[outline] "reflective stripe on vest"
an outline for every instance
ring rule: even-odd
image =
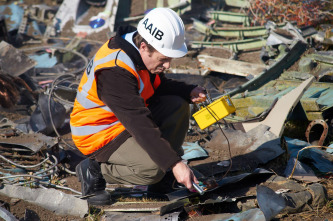
[[[115,121],[115,122],[111,124],[105,125],[91,126],[93,125],[85,126],[75,127],[71,125],[71,130],[73,135],[82,136],[84,136],[94,134],[106,129],[118,123],[119,123],[119,121]]]

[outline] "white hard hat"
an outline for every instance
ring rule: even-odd
[[[177,58],[182,57],[187,54],[187,48],[185,42],[185,30],[184,25],[180,17],[172,10],[168,8],[155,8],[148,13],[138,24],[137,29],[139,34],[151,45],[159,52],[165,56],[173,58]]]

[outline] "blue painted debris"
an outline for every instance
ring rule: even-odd
[[[286,203],[285,199],[282,195],[278,194],[275,193],[275,191],[265,186],[259,186],[261,185],[257,186],[257,199],[259,206],[261,210],[264,214],[266,220],[270,220],[273,218],[278,214],[286,207]]]
[[[54,56],[50,56],[50,54],[46,53],[39,55],[33,54],[35,55],[29,55],[29,57],[37,62],[37,66],[36,64],[35,68],[50,68],[57,64],[57,58]]]
[[[22,20],[24,13],[24,12],[23,8],[20,7],[14,3],[11,3],[13,4],[0,6],[0,14],[5,16],[5,19],[8,20],[7,25],[7,27],[8,31],[12,31],[18,29]],[[11,13],[7,13],[9,12],[6,10],[11,10]]]
[[[296,165],[295,169],[293,173],[293,177],[296,179],[298,179],[306,181],[319,181],[314,172],[309,166],[299,161],[296,162],[296,159],[297,158],[290,158],[288,161],[284,174],[285,177],[289,177],[291,174],[296,163]]]
[[[330,144],[328,147],[330,148],[326,149],[326,153],[327,152],[331,154],[333,154],[333,144]]]
[[[208,157],[208,155],[206,151],[197,143],[199,142],[192,143],[188,142],[184,142],[183,146],[182,147],[184,151],[184,156],[183,154],[182,159],[187,160],[195,159],[199,158]]]
[[[319,171],[322,173],[326,173],[331,172],[333,171],[333,163],[331,159],[333,157],[325,151],[322,150],[317,148],[308,148],[310,149],[305,149],[299,153],[298,160],[305,163],[306,162],[311,162],[312,166],[313,166]],[[310,146],[311,146],[311,144],[301,140],[285,137],[285,138],[290,156],[290,158],[296,158],[299,150],[300,150],[305,147]]]
[[[216,219],[212,219],[212,221],[224,220],[225,221],[245,221],[243,220],[250,221],[266,221],[265,217],[263,213],[260,209],[250,209],[244,212],[235,214],[227,218],[226,219],[225,215],[221,214],[221,217],[215,216]]]

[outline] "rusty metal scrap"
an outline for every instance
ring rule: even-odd
[[[306,138],[308,142],[314,145],[322,146],[323,145],[328,133],[328,129],[329,129],[328,125],[324,120],[320,119],[316,119],[316,120],[311,121],[305,133]],[[321,132],[321,136],[320,136],[319,140],[314,140],[317,138],[313,138],[313,134],[314,136],[319,133]],[[319,127],[322,129],[318,129],[317,125],[321,125],[323,127]]]
[[[1,194],[7,195],[9,197],[21,199],[55,212],[56,214],[67,215],[71,215],[83,217],[87,214],[89,209],[87,201],[77,198],[72,195],[64,193],[54,189],[32,189],[29,187],[25,187],[9,185],[6,185],[0,190]]]
[[[0,73],[0,104],[2,107],[9,108],[15,105],[19,98],[19,92],[16,86],[13,82],[13,77],[12,77],[9,75]]]

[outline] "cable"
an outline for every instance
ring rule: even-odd
[[[72,171],[63,166],[60,166],[60,169],[63,170],[68,173],[74,175],[76,175],[76,172],[74,171]]]
[[[58,185],[43,181],[39,180],[39,181],[32,180],[34,181],[27,181],[23,183],[21,183],[11,184],[14,186],[21,186],[29,184],[34,184],[38,186],[41,186],[38,184],[42,184],[42,185],[47,187],[48,186],[55,188],[61,189],[68,190],[77,194],[81,195],[81,192],[80,192],[68,187]]]
[[[50,118],[50,119],[53,129],[57,136],[59,140],[60,140],[69,147],[73,149],[77,149],[74,147],[61,138],[61,137],[56,128],[52,117],[51,108],[51,99],[53,92],[53,91],[57,84],[61,83],[63,81],[61,81],[56,84],[57,80],[58,80],[63,77],[66,76],[74,77],[75,79],[77,73],[83,72],[88,64],[88,60],[87,57],[80,53],[71,49],[63,48],[65,47],[51,46],[38,46],[40,47],[35,47],[31,48],[21,49],[21,51],[38,50],[46,49],[51,48],[55,49],[60,50],[68,51],[80,57],[84,60],[84,65],[80,68],[74,71],[64,74],[59,75],[59,76],[54,79],[51,85],[51,91],[49,92],[48,103],[48,107]],[[60,100],[65,101],[57,96],[56,97]],[[66,102],[66,103],[71,104],[73,104],[67,101]]]
[[[71,191],[80,195],[82,194],[82,193],[71,188],[58,185],[47,182],[42,181],[38,181],[38,183],[48,186],[57,188]]]
[[[52,156],[55,162],[51,164],[52,166],[42,171],[32,174],[26,174],[12,175],[8,176],[0,177],[0,180],[13,178],[24,177],[29,177],[37,179],[44,179],[45,177],[52,176],[52,174],[58,170],[56,166],[58,163],[58,162],[57,158],[53,155]],[[49,155],[50,154],[46,153],[47,154],[47,158],[42,162],[44,163],[49,160]],[[47,172],[54,169],[56,170],[51,173],[45,173]],[[14,183],[18,181],[20,180],[15,180]],[[12,163],[14,162],[9,162]],[[14,182],[9,182],[12,183]],[[21,164],[20,166],[22,166]],[[15,166],[15,163],[14,164]]]
[[[17,167],[24,168],[32,168],[37,167],[43,164],[48,160],[50,159],[48,157],[41,162],[35,165],[28,166],[26,165],[21,165],[14,162],[1,155],[0,154],[0,158],[1,158],[7,162],[12,164],[13,165]]]
[[[0,180],[5,179],[13,178],[24,177],[29,177],[39,179],[44,179],[44,177],[49,175],[50,174],[46,175],[37,176],[35,175],[21,174],[19,175],[14,175],[2,177],[0,177]]]
[[[291,179],[295,171],[297,165],[298,159],[300,152],[306,149],[315,148],[320,148],[333,149],[332,147],[320,146],[309,146],[305,147],[299,150],[297,154],[296,160],[292,171],[289,177],[287,178],[290,179]]]
[[[61,135],[58,132],[54,123],[51,110],[51,102],[53,91],[56,85],[56,81],[62,77],[66,76],[69,77],[73,77],[75,78],[76,76],[72,74],[64,74],[59,76],[52,82],[51,87],[48,98],[48,108],[50,119],[53,129],[57,136],[59,140],[60,140],[65,144],[72,149],[76,149],[76,147],[74,147],[65,141],[66,140],[61,139]]]
[[[53,165],[49,168],[43,171],[35,173],[34,175],[38,175],[46,172],[53,169],[54,168],[55,168],[58,163],[58,162],[57,158],[53,155],[52,156],[55,161],[55,163],[53,163]],[[48,152],[47,155],[49,155]]]
[[[60,97],[55,93],[52,94],[59,100],[64,103],[68,104],[72,106],[74,105],[74,102],[66,100]],[[53,85],[52,92],[56,87],[61,88],[58,86],[62,83],[67,81],[67,77],[66,79],[61,80],[57,82],[56,81],[52,81],[54,82]],[[78,83],[72,83],[68,86],[66,87],[71,88],[74,86],[72,85],[77,85],[76,89],[79,85]],[[77,77],[74,75],[70,75],[68,76],[73,76],[73,78]],[[68,74],[63,74],[65,75],[61,75],[62,78],[64,76]],[[66,86],[61,86],[64,87]],[[58,80],[57,78],[56,80]]]
[[[225,134],[220,124],[218,124],[219,127],[222,133],[226,139],[227,141],[229,153],[230,164],[229,167],[226,172],[220,180],[221,180],[228,174],[232,167],[232,158],[230,144],[229,140]],[[208,106],[205,105],[205,109],[211,114],[216,121],[217,124],[218,120],[212,113],[209,109]],[[213,109],[212,111],[214,112]]]

